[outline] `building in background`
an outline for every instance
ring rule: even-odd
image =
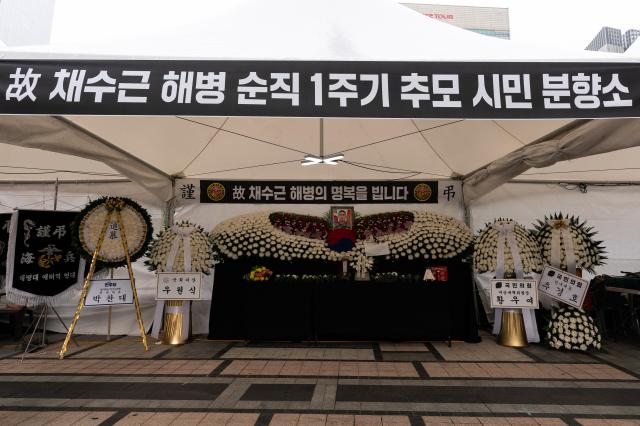
[[[0,0],[0,39],[6,46],[18,46],[44,44],[48,44],[50,40],[52,26],[54,13],[55,0]]]
[[[623,44],[625,51],[633,44],[638,37],[640,37],[640,30],[634,29],[628,29],[623,35]]]
[[[458,27],[486,35],[506,39],[510,39],[509,13],[507,8],[464,6],[409,3],[401,3],[404,5],[424,15],[453,25]]]
[[[640,35],[640,31],[635,29],[629,29],[623,34],[620,29],[608,27],[603,27],[585,49],[587,50],[622,53],[628,49]]]

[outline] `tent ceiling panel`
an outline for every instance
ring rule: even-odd
[[[522,146],[519,142],[492,121],[478,120],[471,121],[466,120],[445,126],[432,129],[423,133],[424,136],[451,168],[458,174],[465,174],[485,164]]]
[[[213,135],[214,130],[203,126],[194,125],[174,117],[119,117],[75,116],[70,118],[75,123],[135,156],[171,175],[178,173],[195,157]]]
[[[591,182],[640,182],[640,164],[638,160],[640,156],[640,146],[571,160],[559,162],[549,167],[531,169],[518,176],[515,180],[559,180]]]
[[[100,161],[81,158],[70,155],[56,153],[32,148],[28,148],[0,143],[0,181],[49,181],[57,179],[64,180],[121,180],[127,178]]]
[[[525,144],[529,143],[545,136],[563,126],[570,123],[572,120],[495,120],[494,123],[504,129],[504,131],[509,133],[517,139]]]

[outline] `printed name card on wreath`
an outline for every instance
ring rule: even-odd
[[[157,277],[157,289],[156,300],[201,300],[202,273],[178,272],[158,272]]]
[[[536,279],[493,279],[490,286],[491,308],[517,308],[538,309],[539,305]]]
[[[104,279],[102,280],[91,280],[90,286],[85,301],[85,306],[104,306],[124,304],[133,304],[133,297],[131,283],[129,279]]]
[[[581,308],[589,286],[589,281],[567,272],[563,270],[546,265],[541,276],[538,291],[576,308]]]

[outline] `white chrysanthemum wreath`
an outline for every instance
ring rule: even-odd
[[[542,251],[543,261],[564,270],[567,270],[567,245],[563,238],[557,238],[558,232],[567,232],[571,237],[571,243],[576,267],[592,272],[596,266],[603,265],[605,260],[608,259],[604,256],[605,250],[601,241],[594,240],[594,236],[597,234],[592,227],[587,227],[585,222],[580,222],[579,218],[573,216],[569,217],[562,214],[556,214],[538,221],[535,232]],[[560,256],[559,265],[554,265],[553,253],[554,233],[556,236],[556,240],[559,245],[558,250]]]
[[[202,227],[187,221],[183,221],[161,231],[151,243],[147,255],[148,259],[144,262],[152,271],[167,272],[167,263],[174,247],[177,243],[177,249],[171,270],[173,272],[185,272],[185,254],[184,245],[185,237],[188,237],[191,262],[190,272],[200,272],[208,274],[214,263],[215,255],[211,239],[208,233],[206,233]]]
[[[232,218],[221,223],[211,231],[215,246],[223,256],[233,260],[245,257],[261,257],[288,260],[295,259],[337,261],[345,259],[355,261],[365,255],[364,241],[359,240],[351,251],[339,253],[328,248],[324,240],[289,234],[274,227],[270,221],[268,212],[243,215]],[[463,254],[472,248],[473,236],[469,228],[461,222],[447,216],[431,212],[417,211],[412,213],[415,219],[407,231],[377,237],[378,242],[388,242],[390,253],[385,257],[391,260],[450,259]],[[359,260],[359,267],[370,270],[372,261]]]
[[[593,319],[582,310],[571,307],[565,307],[554,312],[551,317],[546,336],[549,346],[555,349],[560,349],[584,351],[591,349],[601,349],[602,345],[602,337]]]
[[[518,253],[521,260],[524,274],[535,273],[540,273],[543,266],[538,243],[533,234],[521,225],[511,219],[497,219],[492,223],[488,223],[479,233],[476,239],[473,259],[476,272],[483,273],[497,270],[497,257],[499,234],[499,228],[504,225],[512,227],[514,237]],[[504,242],[504,274],[511,277],[515,272],[514,260],[506,238]]]

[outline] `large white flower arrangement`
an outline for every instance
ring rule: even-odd
[[[600,333],[592,318],[582,310],[571,307],[566,307],[553,312],[548,328],[546,336],[550,348],[559,349],[574,350],[585,351],[589,349],[601,349],[602,345],[602,338]]]
[[[274,227],[269,218],[269,212],[244,215],[232,218],[221,223],[212,230],[212,236],[215,245],[222,255],[230,259],[238,259],[244,257],[261,257],[291,260],[295,259],[337,261],[344,259],[355,261],[365,255],[364,241],[359,240],[351,251],[340,253],[330,250],[326,245],[324,240],[289,234]],[[390,251],[387,259],[395,260],[442,259],[450,259],[465,253],[471,248],[473,236],[469,228],[459,221],[444,215],[422,211],[411,212],[415,219],[407,231],[378,237],[378,242],[388,242]],[[358,265],[370,268],[370,261],[360,260]]]
[[[476,239],[474,250],[474,267],[477,273],[483,273],[497,270],[497,257],[499,233],[499,229],[500,225],[512,226],[518,253],[519,253],[524,273],[540,273],[543,265],[538,242],[532,233],[516,222],[511,219],[497,219],[492,223],[488,223],[479,233]],[[515,273],[514,260],[506,239],[505,238],[504,249],[504,271],[507,277]]]
[[[261,257],[288,260],[300,259],[305,260],[314,260],[337,261],[344,258],[352,259],[355,253],[353,251],[341,253],[334,252],[325,246],[324,240],[289,234],[274,227],[270,221],[268,212],[261,212],[234,217],[219,224],[212,230],[212,237],[215,245],[222,255],[233,260],[245,257]]]
[[[552,264],[552,238],[554,230],[567,229],[570,234],[573,245],[573,250],[577,267],[593,272],[594,267],[603,265],[606,258],[604,255],[605,251],[601,241],[597,241],[593,237],[597,234],[592,227],[587,227],[585,222],[580,222],[579,218],[573,216],[569,217],[562,214],[556,214],[549,217],[545,216],[544,220],[539,220],[535,226],[536,237],[542,250],[543,260],[547,263]],[[560,238],[560,265],[553,265],[565,270],[567,269],[567,257],[566,248],[564,242]]]
[[[410,213],[415,217],[408,231],[377,237],[378,242],[388,242],[390,252],[386,259],[394,260],[449,259],[462,255],[471,249],[473,238],[471,230],[463,223],[451,217],[427,211],[415,211]],[[358,241],[355,248],[364,253],[364,241]]]
[[[184,237],[188,235],[191,257],[191,272],[201,272],[208,274],[214,263],[215,255],[211,239],[209,235],[205,232],[203,228],[188,221],[183,221],[161,231],[151,243],[147,255],[148,259],[144,262],[152,271],[165,272],[168,270],[167,263],[174,244],[178,244],[177,251],[172,268],[172,272],[185,272],[184,245]]]

